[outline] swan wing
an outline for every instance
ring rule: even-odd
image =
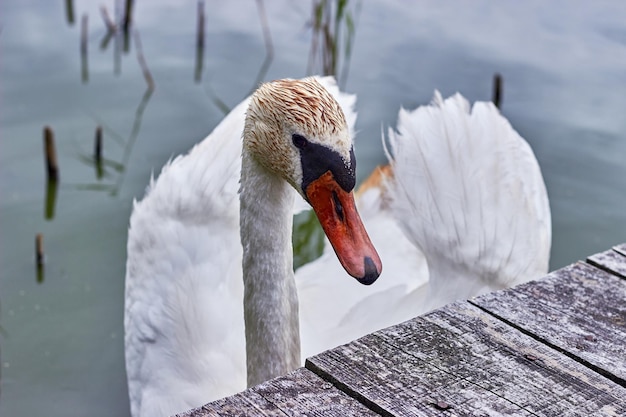
[[[547,272],[551,239],[551,220],[547,193],[538,163],[529,145],[511,126],[492,103],[478,102],[471,107],[466,99],[457,94],[445,100],[436,92],[432,104],[409,111],[401,109],[396,131],[389,131],[393,167],[392,204],[395,215],[409,239],[423,250],[428,260],[432,288],[447,287],[451,299],[441,301],[448,302],[458,297],[466,297],[488,290],[506,287],[538,277]]]
[[[136,416],[170,415],[245,388],[245,353],[243,319],[243,286],[241,274],[241,248],[239,234],[238,182],[240,170],[241,136],[247,105],[246,99],[232,111],[207,138],[197,145],[186,155],[177,157],[165,166],[156,181],[152,181],[143,200],[134,203],[128,238],[125,307],[125,329],[126,363],[132,414]]]

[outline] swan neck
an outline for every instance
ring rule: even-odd
[[[240,231],[243,250],[244,310],[248,386],[253,386],[267,380],[284,374],[300,366],[300,349],[298,305],[293,269],[292,234],[294,191],[285,181],[269,172],[247,153],[243,146],[240,197]]]

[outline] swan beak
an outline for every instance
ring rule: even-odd
[[[305,189],[306,197],[313,208],[341,264],[347,272],[361,283],[367,285],[372,284],[379,276],[382,270],[382,265],[379,255],[372,244],[356,209],[353,192],[346,192],[337,182],[329,170],[311,183]]]

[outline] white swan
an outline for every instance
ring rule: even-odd
[[[530,148],[491,104],[478,102],[471,111],[467,102],[459,95],[443,101],[437,93],[433,104],[410,112],[400,111],[398,132],[388,132],[393,155],[390,174],[370,180],[375,183],[363,189],[357,203],[363,219],[386,266],[382,278],[369,288],[337,276],[346,274],[329,248],[320,259],[298,270],[296,281],[300,310],[303,358],[459,298],[522,282],[546,273],[550,241],[550,216],[546,192],[539,168]],[[189,153],[167,165],[142,202],[135,204],[129,232],[125,326],[126,330],[126,357],[132,415],[169,415],[246,388],[243,294],[237,189],[240,167],[240,134],[248,101],[244,101],[225,118],[211,135]],[[277,265],[285,271],[291,270],[291,257],[285,258],[287,230],[276,228],[284,244],[272,255],[267,252],[256,265]],[[341,104],[351,129],[354,124],[353,97],[340,93],[331,80],[321,80]],[[275,340],[284,338],[278,327],[253,336]],[[261,221],[247,226],[258,228],[274,213],[256,205]],[[281,304],[281,300],[265,292],[259,302]],[[291,352],[291,367],[300,364],[295,347],[282,349]],[[295,299],[293,287],[284,281],[289,297]],[[420,248],[427,254],[428,270]],[[286,327],[297,328],[293,321]]]
[[[125,328],[126,359],[131,409],[134,416],[168,415],[245,388],[246,372],[248,385],[254,385],[300,366],[299,322],[296,289],[293,277],[291,237],[295,189],[312,205],[345,270],[364,284],[370,284],[379,276],[382,266],[356,211],[352,192],[355,182],[355,162],[348,125],[339,104],[314,78],[302,80],[281,80],[261,85],[248,102],[240,104],[210,136],[187,155],[176,159],[165,168],[142,202],[135,204],[130,224],[126,281]],[[237,207],[236,181],[240,174],[240,211]],[[247,106],[242,142],[239,139],[244,111]]]

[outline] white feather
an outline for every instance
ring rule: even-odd
[[[433,279],[432,286],[464,299],[475,294],[481,287],[483,291],[507,287],[542,275],[547,271],[551,238],[551,220],[547,194],[539,166],[530,147],[491,103],[478,102],[472,107],[459,93],[445,100],[436,92],[432,104],[412,111],[400,110],[397,132],[389,131],[389,139],[393,153],[393,210],[410,240],[425,252]],[[454,286],[458,291],[449,291]]]

